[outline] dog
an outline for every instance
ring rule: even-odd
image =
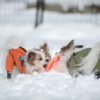
[[[51,71],[51,67],[52,68],[58,72],[61,72],[66,74],[69,75],[69,70],[67,65],[69,62],[72,55],[77,52],[80,51],[83,46],[81,45],[75,45],[74,47],[73,43],[74,45],[74,40],[73,40],[66,45],[62,47],[61,46],[60,52],[56,53],[56,56],[52,59],[48,65],[47,70],[46,68],[47,73],[50,69]]]
[[[86,75],[90,75],[88,74],[94,73],[93,70],[98,62],[98,61],[100,58],[100,43],[96,43],[98,44],[94,44],[96,45],[92,48],[91,49],[87,56],[86,56],[83,58],[81,58],[81,62],[75,66],[77,67],[74,72],[73,76],[75,76],[79,74]],[[72,42],[68,42],[70,43],[66,45],[61,48],[59,54],[60,54],[60,58],[59,62],[56,63],[59,63],[55,65],[58,66],[58,69],[55,70],[58,71],[68,74],[70,74],[70,72],[69,65],[68,67],[71,57],[77,53],[82,50],[83,46],[84,45],[74,45],[74,40],[70,41]],[[97,73],[95,74],[100,76],[100,72],[99,74]]]
[[[63,46],[60,50],[60,55],[61,55],[60,59],[62,59],[59,61],[63,62],[64,66],[65,64],[64,68],[65,66],[67,71],[65,71],[65,73],[68,72],[66,73],[71,75],[70,72],[69,66],[68,65],[70,61],[72,55],[74,55],[78,52],[82,50],[83,46],[84,45],[74,45],[74,40],[70,41],[67,45]]]
[[[25,65],[26,69],[27,74],[31,74],[36,71],[36,72],[41,73],[41,72],[45,72],[45,70],[48,64],[51,59],[51,58],[48,47],[47,43],[45,43],[41,46],[39,47],[41,48],[34,48],[30,50],[27,51],[26,56],[25,54],[22,58],[22,63],[24,67]]]
[[[44,72],[51,58],[49,51],[49,49],[47,43],[45,43],[38,48],[34,48],[30,50],[26,50],[26,51],[25,55],[21,54],[23,55],[18,57],[20,58],[16,59],[20,62],[20,60],[23,68],[24,69],[26,69],[26,74],[31,74],[35,71],[39,73],[42,72]],[[17,48],[19,52],[19,48],[20,49],[24,51],[24,41],[20,38],[16,36],[10,36],[6,41],[1,47],[0,49],[1,65],[3,70],[5,70],[4,73],[6,70],[7,74],[7,78],[11,78],[11,74],[12,74],[12,78],[15,77],[16,77],[16,75],[21,71],[17,69],[19,68],[18,67],[17,65],[19,64],[16,64],[17,67],[13,66],[15,68],[10,68],[12,69],[9,73],[9,71],[6,66],[7,66],[7,62],[6,64],[8,58],[7,57],[8,54],[10,54],[12,60],[15,60],[14,57],[18,56],[17,55],[13,56],[10,52],[12,50],[17,50]],[[13,61],[15,62],[17,61]],[[10,67],[9,65],[8,67]],[[21,58],[21,61],[20,59]]]

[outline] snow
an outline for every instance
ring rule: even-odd
[[[83,44],[84,48],[91,47],[100,40],[100,20],[99,15],[95,15],[94,14],[94,18],[91,14],[89,17],[85,17],[86,15],[83,16],[84,20],[82,22],[82,15],[74,15],[72,14],[68,15],[64,15],[56,13],[51,12],[53,13],[46,12],[44,23],[37,28],[34,28],[33,23],[32,25],[30,18],[32,17],[29,17],[29,20],[25,20],[28,18],[26,15],[26,19],[23,20],[24,23],[18,24],[20,23],[14,24],[12,18],[10,23],[9,18],[7,19],[7,23],[5,24],[0,24],[0,47],[5,42],[10,35],[16,35],[20,37],[24,40],[25,44],[25,48],[28,49],[35,47],[38,47],[46,41],[48,42],[51,55],[54,56],[56,52],[58,52],[61,47],[66,44],[71,40],[73,39],[75,40],[75,44]],[[100,80],[95,79],[93,75],[85,76],[80,76],[76,78],[72,78],[71,76],[66,76],[66,75],[62,73],[58,73],[53,70],[47,73],[48,72],[46,72],[39,74],[35,72],[31,75],[18,74],[15,78],[10,80],[6,79],[6,77],[5,66],[1,65],[1,62],[0,64],[0,100],[51,100],[100,100]],[[19,16],[24,16],[24,13],[29,16],[32,12],[35,14],[35,11],[31,9],[32,10],[26,10],[22,6],[21,10],[20,15],[19,15],[19,11],[16,10],[16,6],[14,10],[16,12],[11,11],[11,15],[12,17],[13,13],[17,16],[16,17],[20,18]],[[0,13],[2,17],[7,17],[2,14]],[[66,16],[68,16],[69,20],[68,18],[66,22]],[[58,23],[59,18],[62,21]],[[78,16],[80,19],[79,21],[77,18]],[[4,10],[3,6],[1,8]],[[69,18],[73,18],[73,20],[71,19]],[[96,20],[95,18],[97,16]],[[23,10],[24,12],[22,13]],[[74,16],[75,18],[72,17]]]
[[[77,78],[73,78],[62,73],[58,73],[54,71],[53,71],[46,73],[46,72],[41,74],[35,73],[32,74],[34,75],[28,75],[18,74],[15,79],[9,80],[6,79],[6,74],[1,69],[0,76],[0,100],[7,100],[9,97],[9,100],[27,100],[27,99],[31,100],[35,99],[33,100],[56,100],[56,99],[60,100],[64,99],[63,100],[69,99],[67,100],[79,100],[77,99],[84,100],[100,100],[100,94],[99,96],[100,88],[100,80],[95,79],[93,75],[87,76],[81,76]],[[56,55],[55,54],[55,52],[58,52],[60,47],[63,45],[67,44],[70,40],[75,39],[75,43],[78,44],[84,44],[85,48],[87,47],[91,47],[97,42],[99,42],[100,32],[100,26],[89,24],[80,24],[75,23],[65,24],[61,25],[44,23],[44,24],[40,26],[36,29],[31,25],[0,25],[1,29],[0,30],[0,45],[2,45],[6,40],[8,36],[15,34],[25,40],[25,47],[28,48],[26,49],[40,46],[43,42],[47,41],[49,45],[52,56]],[[1,66],[0,69],[4,68],[4,66]]]
[[[99,25],[83,23],[68,23],[61,25],[63,24],[53,23],[54,24],[50,23],[44,23],[44,24],[39,26],[38,28],[34,28],[33,25],[29,24],[23,25],[14,25],[12,24],[0,25],[1,29],[0,30],[0,34],[1,40],[0,45],[2,45],[5,40],[6,40],[9,35],[13,35],[14,34],[20,37],[26,41],[24,41],[25,43],[25,47],[28,48],[37,47],[42,44],[42,43],[47,41],[50,47],[50,49],[51,53],[54,49],[57,53],[63,44],[64,45],[67,44],[70,40],[74,39],[75,40],[75,44],[82,44],[86,47],[93,47],[94,44],[98,42],[99,42],[100,32],[100,27]],[[56,47],[56,48],[53,47],[57,46]]]
[[[81,76],[77,78],[73,78],[62,73],[58,73],[52,70],[51,72],[47,73],[45,73],[39,74],[35,72],[32,76],[28,75],[19,74],[16,78],[16,79],[12,81],[10,80],[2,80],[4,81],[0,83],[0,99],[3,100],[7,100],[9,98],[11,100],[45,100],[56,100],[56,99],[60,100],[64,99],[63,100],[69,99],[68,100],[87,100],[99,100],[100,98],[99,94],[100,90],[100,80],[93,78],[93,75],[85,77]]]

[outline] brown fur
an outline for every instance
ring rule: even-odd
[[[51,56],[50,56],[47,43],[44,43],[41,47],[40,45],[40,49],[43,49],[44,54],[45,52],[46,57],[49,57],[51,60]]]
[[[41,46],[39,47],[41,48],[34,48],[28,51],[26,55],[25,56],[24,58],[23,56],[24,65],[26,66],[27,72],[31,74],[32,73],[35,71],[41,73],[39,72],[44,72],[48,64],[51,59],[51,57],[49,53],[48,47],[46,43],[45,43]]]
[[[60,51],[60,53],[62,53],[66,51],[66,50],[71,48],[73,46],[74,42],[74,40],[73,40],[71,41],[70,41],[68,45],[62,47]]]
[[[28,59],[27,60],[30,65],[34,65],[34,63],[33,62],[36,56],[36,53],[34,52],[29,52],[28,57]]]

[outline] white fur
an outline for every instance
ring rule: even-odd
[[[5,51],[9,51],[11,49],[15,49],[19,47],[20,46],[24,46],[24,43],[22,39],[16,36],[13,35],[9,37],[8,38],[3,45],[1,49]]]
[[[27,50],[29,51],[25,54],[24,59],[27,73],[30,74],[31,74],[35,71],[40,72],[38,73],[43,72],[46,70],[43,68],[43,66],[46,62],[45,61],[45,56],[44,52],[40,49],[40,51],[38,51],[34,49],[29,49],[31,50]],[[36,54],[40,54],[42,57],[43,59],[40,63],[37,59],[36,62],[35,64],[37,65],[30,65],[27,60],[28,58],[28,54],[31,52],[35,52]]]
[[[82,59],[81,63],[76,66],[79,66],[79,68],[77,68],[77,71],[81,71],[80,72],[82,71],[83,74],[89,74],[93,72],[93,70],[97,63],[100,57],[100,43],[97,43],[91,50],[87,56],[83,58]],[[68,72],[68,68],[67,64],[71,57],[73,53],[75,53],[81,50],[80,48],[75,48],[75,46],[70,47],[67,51],[66,49],[66,51],[63,55],[62,53],[61,56],[60,62],[62,62],[62,64],[58,64],[59,68],[60,66],[60,71],[65,72],[69,73]]]
[[[79,68],[78,71],[82,71],[84,75],[85,74],[90,74],[93,70],[97,63],[100,57],[100,43],[97,43],[91,50],[87,56],[83,58]]]
[[[80,48],[76,48],[73,46],[67,50],[63,53],[60,54],[60,60],[53,65],[53,67],[56,71],[66,73],[64,74],[69,75],[68,67],[67,64],[73,54],[74,53],[75,53],[81,50]]]
[[[44,66],[37,66],[29,65],[27,62],[26,64],[26,70],[27,72],[25,73],[29,74],[33,74],[33,72],[36,72],[34,71],[41,73],[39,72],[44,72],[46,70],[42,67]]]

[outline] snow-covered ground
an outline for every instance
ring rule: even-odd
[[[39,74],[35,73],[34,72],[32,76],[28,75],[26,75],[18,74],[16,78],[12,80],[7,80],[4,72],[1,69],[0,76],[0,100],[8,100],[6,99],[13,100],[28,100],[26,99],[33,100],[57,100],[55,99],[62,100],[85,100],[100,100],[100,94],[99,96],[100,90],[100,80],[96,80],[93,75],[82,77],[84,76],[81,76],[77,78],[73,78],[69,76],[63,75],[65,74],[55,72],[53,71],[46,73]],[[44,42],[47,41],[49,45],[52,56],[54,56],[55,52],[59,51],[59,48],[63,45],[67,44],[71,39],[75,39],[75,43],[78,44],[82,44],[86,47],[91,47],[97,42],[99,42],[100,34],[100,26],[89,24],[73,23],[67,24],[62,24],[56,25],[58,24],[52,24],[44,23],[44,24],[40,26],[36,29],[31,25],[0,25],[0,44],[1,46],[5,40],[6,42],[7,37],[11,35],[16,35],[24,39],[25,43],[25,47],[28,49],[29,48],[37,47]],[[0,69],[4,68],[5,67],[0,65]]]
[[[87,76],[81,76],[77,78],[73,78],[62,73],[58,73],[52,70],[52,71],[47,73],[45,72],[41,74],[36,73],[36,72],[32,75],[28,75],[18,74],[15,79],[9,80],[6,79],[6,75],[4,70],[6,66],[0,65],[0,100],[51,100],[100,100],[100,80],[95,79],[93,75]],[[74,39],[75,40],[75,44],[83,44],[84,48],[91,47],[95,44],[95,43],[100,42],[100,28],[99,24],[95,23],[91,23],[92,21],[91,16],[86,20],[86,24],[85,22],[77,21],[77,17],[72,21],[66,21],[66,19],[65,19],[67,15],[58,14],[54,13],[54,18],[52,12],[52,16],[51,18],[51,13],[46,12],[45,21],[44,19],[44,24],[40,25],[39,27],[35,29],[32,24],[28,21],[26,19],[26,24],[11,24],[13,23],[0,24],[0,46],[2,46],[2,45],[10,35],[16,35],[20,37],[24,40],[25,44],[25,48],[28,49],[35,47],[37,47],[44,43],[46,41],[48,42],[50,50],[51,55],[54,56],[56,52],[58,52],[61,46],[67,44],[70,40]],[[18,16],[24,16],[24,14],[19,12],[22,10],[14,9],[15,12],[11,11],[11,14],[14,14],[19,18]],[[31,12],[35,13],[33,9],[28,11],[24,11],[24,13],[29,14],[26,12]],[[58,23],[59,16],[63,21]],[[73,15],[69,15],[69,16],[69,18],[74,16]],[[98,21],[100,22],[99,18],[98,16]],[[3,18],[3,14],[0,13],[2,16]],[[18,14],[16,12],[17,10]],[[9,21],[8,18],[7,21]],[[14,20],[13,18],[12,21]]]
[[[90,76],[84,77],[80,76],[79,78],[72,78],[65,75],[61,73],[57,73],[53,71],[52,71],[48,73],[36,74],[38,73],[33,73],[33,75],[32,76],[28,75],[23,75],[19,74],[16,78],[16,79],[12,81],[10,80],[3,80],[0,83],[0,99],[3,100],[37,100],[100,100],[100,93],[99,95],[100,89],[100,80],[94,79],[92,75]]]

